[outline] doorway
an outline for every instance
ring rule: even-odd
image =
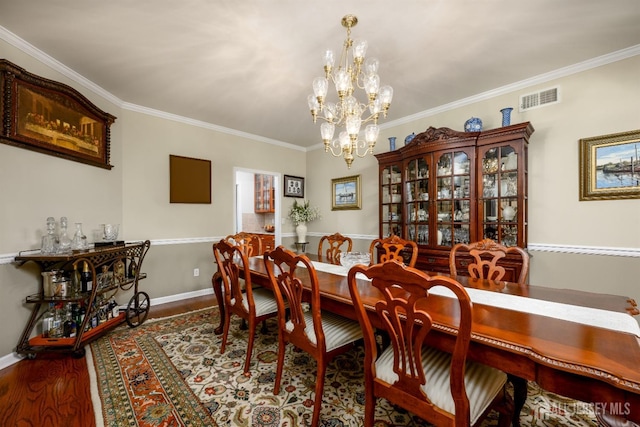
[[[252,233],[269,234],[274,234],[276,246],[280,245],[281,241],[281,183],[281,175],[278,173],[266,171],[238,168],[234,168],[234,185],[235,189],[234,196],[234,232],[237,233],[243,231]],[[273,213],[270,209],[256,208],[256,176],[262,176],[257,180],[260,181],[263,177],[265,182],[269,182],[272,187],[273,193]],[[273,226],[273,232],[268,231],[269,225]]]

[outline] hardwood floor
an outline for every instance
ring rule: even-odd
[[[40,354],[33,360],[23,360],[7,368],[0,370],[0,427],[95,427],[95,419],[90,394],[90,388],[86,358],[76,359],[68,355],[56,354]],[[149,318],[170,316],[210,306],[218,306],[213,295],[206,296],[150,307]]]

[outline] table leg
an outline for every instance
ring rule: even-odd
[[[215,334],[219,335],[223,332],[225,313],[224,301],[222,291],[222,278],[218,271],[212,277],[212,284],[213,290],[217,300],[220,314],[220,322],[219,326],[214,329]]]
[[[510,374],[508,374],[508,380],[512,383],[514,391],[514,413],[512,423],[512,427],[520,427],[520,413],[524,405],[527,398],[527,380]]]

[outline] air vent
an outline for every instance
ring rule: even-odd
[[[532,109],[537,108],[548,105],[558,103],[559,101],[559,91],[558,87],[554,87],[537,92],[520,96],[520,111],[526,111]]]

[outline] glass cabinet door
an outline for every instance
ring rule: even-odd
[[[484,238],[492,239],[506,246],[518,246],[518,223],[519,196],[518,189],[518,154],[512,146],[506,145],[488,149],[483,155],[481,161],[481,171],[482,175],[479,214],[482,221]]]
[[[436,154],[436,183],[435,187],[436,195],[437,234],[435,243],[439,246],[451,247],[458,243],[469,243],[471,237],[471,221],[472,212],[471,199],[472,195],[471,190],[473,184],[471,170],[473,155],[466,151],[455,151]]]
[[[387,237],[393,234],[401,236],[402,230],[402,184],[401,169],[399,165],[391,165],[381,169],[381,195],[382,199],[381,208],[381,236]]]
[[[424,245],[429,245],[429,166],[427,162],[423,157],[418,159],[410,160],[405,167],[405,194],[406,214],[407,234],[406,239],[414,241],[419,244]]]

